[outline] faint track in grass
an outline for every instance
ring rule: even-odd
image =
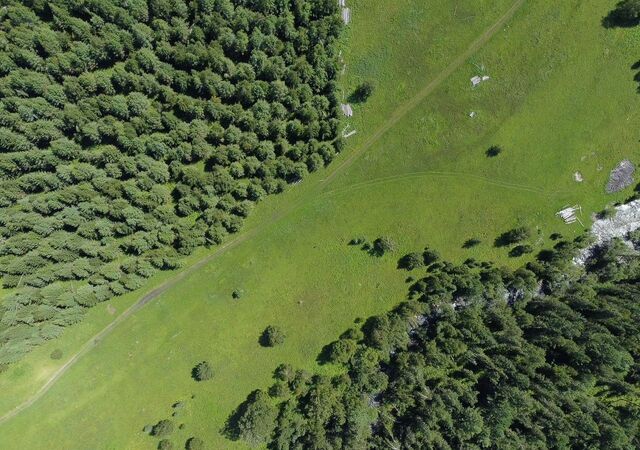
[[[195,272],[216,257],[252,237],[305,204],[315,195],[321,195],[324,189],[342,172],[349,167],[395,125],[416,107],[436,89],[457,69],[461,66],[502,28],[524,4],[526,0],[516,0],[505,14],[500,17],[495,23],[484,31],[463,53],[458,56],[439,74],[411,98],[399,106],[383,124],[360,146],[350,153],[344,160],[329,168],[328,176],[316,184],[304,197],[283,210],[279,211],[261,225],[243,232],[233,239],[220,246],[212,253],[202,258],[190,266],[178,272],[172,277],[146,293],[82,346],[66,363],[56,370],[38,390],[23,402],[0,417],[0,424],[4,423],[30,407],[46,394],[51,388],[72,366],[106,337],[120,324],[137,311],[172,287],[178,282]]]
[[[328,197],[376,186],[400,181],[430,177],[457,178],[464,180],[476,181],[495,186],[511,190],[516,190],[549,196],[564,192],[560,190],[550,191],[534,186],[522,184],[514,183],[485,176],[463,172],[449,171],[420,171],[383,177],[352,184],[336,189],[323,192],[323,197]]]
[[[325,184],[329,184],[342,170],[348,167],[373,145],[379,141],[388,131],[415,108],[447,79],[454,72],[459,68],[472,56],[480,49],[503,27],[524,4],[526,0],[516,0],[505,14],[504,14],[491,26],[487,29],[475,40],[470,45],[463,53],[458,56],[441,72],[431,81],[412,97],[398,107],[391,115],[362,145],[355,150],[343,161],[334,170],[325,180]]]

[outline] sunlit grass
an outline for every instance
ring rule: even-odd
[[[638,161],[638,96],[630,67],[636,56],[638,33],[633,30],[604,30],[599,24],[608,7],[600,1],[527,2],[512,21],[476,55],[329,184],[320,182],[375,132],[395,110],[417,92],[513,3],[507,0],[442,2],[415,0],[374,2],[353,0],[354,24],[347,34],[344,51],[347,70],[342,82],[346,94],[361,81],[372,80],[377,87],[369,103],[355,106],[354,128],[359,131],[333,166],[259,206],[242,231],[250,234],[246,240],[214,259],[127,320],[76,365],[36,405],[0,427],[0,448],[153,449],[158,442],[140,432],[144,425],[170,416],[172,403],[183,399],[188,405],[176,422],[187,424],[173,439],[178,446],[190,435],[199,435],[214,449],[240,447],[218,434],[227,416],[253,389],[268,387],[272,370],[282,361],[317,371],[316,354],[357,319],[384,311],[403,299],[405,273],[394,268],[400,254],[429,244],[449,259],[490,259],[514,266],[523,262],[492,246],[495,236],[516,225],[526,225],[535,231],[532,243],[537,249],[550,245],[549,235],[555,231],[571,237],[583,231],[579,225],[565,226],[553,214],[565,204],[582,204],[587,225],[590,213],[630,193],[606,197],[604,187],[609,170],[623,157]],[[96,306],[82,324],[69,330],[61,339],[45,345],[0,376],[0,413],[9,409],[38,388],[41,377],[65,361],[50,361],[51,350],[61,348],[66,357],[112,319],[103,305]],[[398,253],[377,259],[346,243],[358,235],[371,239],[384,234],[398,242]],[[267,349],[258,346],[259,334],[269,323],[282,327],[288,335],[283,346]],[[212,380],[198,384],[190,378],[190,369],[200,360],[210,360],[216,373]],[[473,91],[468,80],[483,66],[491,79]],[[114,301],[118,313],[141,295],[142,291]],[[485,150],[496,143],[504,149],[498,157],[486,158]],[[474,236],[482,241],[476,248],[462,249],[463,242]],[[242,289],[242,299],[231,299],[233,289]],[[582,184],[573,180],[575,170],[584,175]],[[213,251],[201,250],[191,260]],[[161,274],[150,285],[172,274]]]

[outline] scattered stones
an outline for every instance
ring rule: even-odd
[[[472,84],[473,87],[475,87],[482,83],[490,79],[490,77],[488,76],[477,76],[479,75],[472,77],[470,80]]]
[[[353,115],[353,110],[350,104],[341,104],[340,106],[343,113],[346,117],[352,117]]]
[[[576,171],[574,174],[574,180],[577,182],[582,182],[583,180],[583,176],[580,171]]]
[[[342,8],[342,12],[341,13],[343,21],[347,26],[351,21],[351,9],[349,8]]]
[[[615,208],[615,213],[612,217],[595,220],[591,228],[591,233],[596,241],[592,245],[582,251],[580,255],[573,260],[578,264],[583,264],[591,255],[593,250],[609,242],[615,238],[620,238],[628,244],[633,245],[625,238],[632,232],[640,228],[640,200],[636,200],[629,203],[619,206]]]
[[[591,231],[598,243],[602,243],[607,242],[616,237],[623,238],[629,233],[640,228],[640,200],[636,200],[629,203],[619,206],[615,208],[616,212],[612,218],[597,220],[593,223]]]
[[[635,165],[628,160],[623,160],[618,166],[611,171],[609,181],[606,187],[606,193],[613,193],[618,192],[628,187],[634,183],[634,179],[633,175],[635,171]]]

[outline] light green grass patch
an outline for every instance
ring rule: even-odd
[[[353,126],[359,131],[333,166],[259,206],[241,234],[248,238],[212,260],[127,320],[76,364],[36,405],[0,427],[0,448],[71,448],[152,449],[158,442],[140,432],[143,426],[169,416],[174,401],[187,400],[183,418],[187,428],[176,435],[175,443],[182,446],[189,435],[201,436],[211,448],[242,448],[243,444],[229,442],[218,433],[228,415],[254,388],[268,388],[272,371],[281,361],[312,370],[331,371],[314,362],[319,351],[359,318],[385,311],[403,299],[406,272],[395,270],[397,257],[428,244],[450,259],[490,259],[513,266],[524,262],[506,257],[507,250],[492,247],[494,237],[519,223],[534,229],[533,245],[538,249],[551,244],[547,236],[556,231],[572,237],[583,231],[579,225],[566,226],[553,214],[565,204],[581,203],[585,211],[584,221],[610,201],[623,199],[630,191],[612,197],[603,194],[608,172],[623,156],[638,161],[638,97],[631,69],[639,36],[637,30],[604,30],[599,23],[610,6],[601,1],[527,2],[514,18],[477,54],[330,183],[321,182],[363,144],[399,106],[427,84],[512,4],[508,1],[446,2],[403,0],[396,2],[353,1],[354,20],[344,52],[348,66],[344,81],[347,92],[364,79],[374,79],[377,90],[368,104],[357,106]],[[36,371],[52,366],[48,354],[58,345],[71,351],[109,319],[99,315],[101,304],[82,325],[29,356],[22,364],[0,376],[0,386],[13,392],[0,396],[0,406],[5,410],[37,387]],[[400,249],[396,254],[377,259],[346,243],[360,234],[372,239],[383,234],[394,237]],[[284,345],[264,350],[257,342],[261,332],[269,323],[282,327],[288,335]],[[210,360],[216,373],[212,380],[198,384],[190,378],[190,369],[200,360]],[[491,80],[472,91],[469,78],[478,72],[476,65],[484,65]],[[504,147],[503,155],[489,159],[483,153],[493,143]],[[461,244],[472,236],[483,240],[477,248],[464,251]],[[240,301],[230,298],[234,288],[244,291]],[[586,180],[579,184],[572,179],[579,170]],[[133,299],[119,299],[123,307]]]

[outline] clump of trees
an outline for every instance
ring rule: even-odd
[[[508,253],[510,257],[515,258],[523,256],[527,254],[533,253],[534,249],[530,244],[523,242],[531,238],[531,232],[529,228],[525,227],[517,227],[506,232],[497,237],[494,243],[495,247],[504,247],[513,246]]]
[[[352,238],[347,245],[354,246],[360,246],[361,250],[366,252],[372,256],[381,257],[388,253],[396,252],[398,246],[392,238],[388,236],[381,236],[370,242],[364,237],[360,237]]]
[[[269,325],[263,332],[259,340],[261,346],[268,347],[272,347],[283,344],[286,336],[284,332],[281,328],[277,326]]]
[[[173,433],[175,427],[173,421],[166,419],[164,419],[159,421],[156,425],[154,425],[151,431],[151,435],[157,437],[165,437]]]
[[[205,446],[204,441],[201,439],[197,437],[191,437],[186,441],[185,448],[187,450],[204,450]]]
[[[440,256],[438,252],[435,250],[428,247],[425,247],[422,254],[425,265],[430,265],[440,260]]]
[[[370,251],[372,255],[380,257],[387,253],[393,252],[397,250],[397,245],[393,239],[387,236],[381,236],[374,240]]]
[[[163,419],[154,425],[150,423],[143,428],[143,432],[159,439],[157,446],[158,450],[170,450],[176,448],[174,442],[176,437],[172,435],[176,428],[175,423],[169,419]],[[204,440],[193,436],[186,440],[181,448],[188,450],[201,450],[205,448]],[[172,417],[176,417],[180,415],[181,411],[188,405],[183,401],[176,401],[170,406],[173,410]],[[185,423],[180,423],[177,427],[178,430],[184,430],[186,426]],[[195,394],[191,394],[191,399],[195,398]],[[194,367],[194,375],[196,370]],[[173,437],[174,441],[171,440]]]
[[[473,261],[460,265],[439,261],[431,264],[409,288],[409,299],[391,312],[367,319],[361,329],[348,331],[325,349],[325,360],[344,369],[337,375],[312,374],[283,364],[275,370],[272,398],[260,390],[252,393],[227,421],[228,437],[275,448],[481,448],[488,445],[497,448],[638,448],[640,441],[640,406],[636,400],[640,394],[640,350],[636,323],[640,313],[637,282],[640,272],[638,252],[615,240],[594,251],[584,267],[572,262],[587,240],[579,238],[572,242],[561,240],[526,266],[513,270]],[[636,248],[640,248],[640,233],[630,235]]]
[[[213,369],[209,362],[205,361],[202,361],[195,366],[192,370],[192,377],[197,381],[206,381],[212,379],[214,374]]]
[[[425,266],[429,266],[439,260],[440,256],[438,252],[426,246],[422,253],[416,252],[412,252],[405,255],[399,259],[398,264],[398,268],[403,269],[410,270],[418,269]]]
[[[240,439],[246,442],[252,447],[256,447],[270,441],[274,430],[276,426],[276,420],[278,416],[278,410],[269,396],[264,392],[260,390],[256,390],[248,396],[247,400],[237,408],[227,421],[224,431],[229,438],[236,440]]]
[[[424,266],[425,263],[422,254],[417,252],[411,252],[402,257],[398,262],[398,267],[404,269],[408,270],[410,271]]]
[[[64,328],[81,320],[86,309],[110,298],[139,288],[155,271],[177,268],[182,257],[200,246],[219,244],[228,234],[237,232],[255,203],[332,161],[341,145],[338,129],[337,68],[337,40],[342,28],[337,2],[331,0],[251,1],[237,0],[148,2],[47,2],[7,0],[0,25],[4,41],[0,53],[0,277],[6,293],[0,306],[0,364],[13,362],[34,346],[60,335]]]

